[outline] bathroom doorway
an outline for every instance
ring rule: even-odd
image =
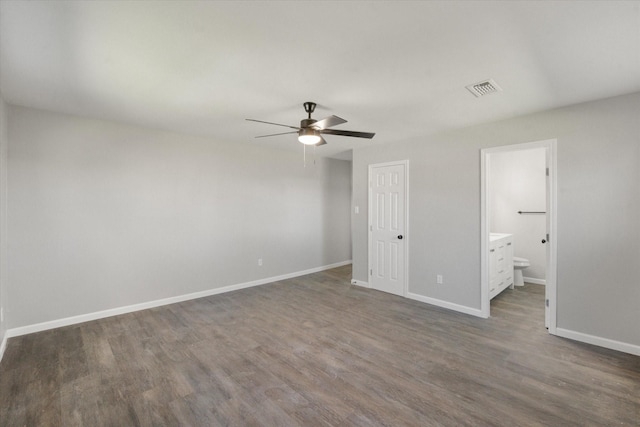
[[[556,324],[556,279],[557,275],[556,250],[556,139],[489,148],[481,151],[481,310],[484,317],[490,317],[490,300],[496,294],[493,287],[495,272],[495,260],[490,251],[494,249],[497,233],[508,236],[513,245],[512,253],[516,260],[515,264],[529,265],[524,270],[520,269],[520,274],[524,274],[527,282],[545,285],[545,325],[551,334],[555,334]],[[519,167],[514,167],[510,162],[519,163]]]

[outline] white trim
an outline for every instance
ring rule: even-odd
[[[556,328],[556,334],[557,336],[574,340],[606,348],[631,354],[640,356],[640,346],[628,343],[622,342],[600,337],[561,328]]]
[[[557,229],[557,139],[546,140],[480,149],[481,159],[481,244],[480,248],[481,274],[480,282],[481,306],[482,317],[490,317],[489,281],[488,262],[489,240],[488,236],[489,232],[490,208],[487,203],[487,199],[490,189],[489,177],[490,165],[490,155],[502,152],[544,148],[546,152],[546,163],[549,170],[548,213],[550,238],[548,244],[548,254],[546,274],[546,296],[549,300],[549,321],[548,330],[550,334],[556,334],[557,312]]]
[[[0,360],[1,362],[5,350],[7,345],[8,335],[6,331],[0,344]]]
[[[485,318],[484,314],[481,310],[470,307],[457,304],[413,293],[408,292],[406,296],[407,298],[447,309],[466,314],[478,317]]]
[[[524,282],[533,284],[542,285],[546,285],[546,281],[545,279],[541,279],[528,277],[523,277]]]
[[[481,190],[481,211],[480,262],[480,310],[483,318],[488,318],[490,314],[489,277],[489,263],[488,256],[490,248],[489,247],[490,242],[488,238],[490,227],[489,221],[490,221],[489,209],[487,201],[490,189],[489,186],[488,174],[490,169],[490,159],[485,150],[481,150],[481,174],[480,178]]]
[[[409,292],[408,288],[409,278],[409,241],[410,237],[409,228],[409,159],[372,164],[368,164],[368,198],[367,249],[368,260],[367,261],[367,277],[370,277],[370,273],[372,269],[371,261],[373,249],[371,245],[372,237],[372,168],[401,165],[404,165],[404,202],[405,206],[404,225],[404,273],[403,296],[406,297]]]
[[[405,230],[404,235],[405,239],[405,251],[404,255],[405,259],[404,268],[404,289],[405,297],[409,292],[409,267],[410,245],[410,238],[411,238],[409,230],[410,220],[409,216],[410,212],[410,181],[409,159],[403,161],[405,168],[405,184],[404,188],[405,194],[405,225],[404,223]]]
[[[351,282],[352,285],[355,285],[367,288],[371,288],[371,287],[368,282],[360,281],[361,280],[352,279]]]
[[[270,283],[314,273],[351,264],[351,260],[341,262],[292,273],[218,288],[141,303],[75,316],[40,323],[6,330],[5,338],[13,337],[85,322],[123,314],[200,298]]]

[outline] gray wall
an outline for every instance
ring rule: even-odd
[[[303,167],[302,151],[281,151],[249,145],[233,145],[202,138],[11,106],[8,118],[9,127],[8,290],[11,328],[176,296],[315,268],[351,259],[350,228],[351,162],[323,159]],[[259,268],[257,258],[263,258],[265,264]]]
[[[0,93],[0,307],[4,312],[4,319],[0,323],[0,344],[3,340],[7,329],[7,319],[8,313],[6,309],[7,270],[6,266],[7,256],[7,180],[7,107]]]
[[[545,169],[546,163],[545,156],[546,152],[544,148],[493,153],[490,156],[489,168],[490,192],[488,198],[491,213],[490,226],[491,232],[506,233],[513,234],[514,244],[514,256],[522,257],[529,260],[530,266],[523,270],[523,275],[527,278],[545,280],[546,248],[541,242],[546,233],[546,216],[538,214],[518,214],[517,211],[546,211],[546,182]]]
[[[640,170],[640,92],[465,129],[396,145],[367,147],[353,151],[353,205],[360,205],[360,214],[352,216],[354,279],[367,282],[367,164],[404,159],[410,159],[409,192],[409,290],[414,293],[473,308],[480,309],[480,149],[489,147],[558,138],[558,230],[557,327],[640,346],[640,285]],[[436,274],[444,274],[445,285],[435,285]]]

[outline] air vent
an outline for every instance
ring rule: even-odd
[[[498,86],[496,82],[491,79],[484,81],[474,84],[467,86],[466,87],[469,91],[477,97],[479,97],[493,93],[502,91],[502,89]]]

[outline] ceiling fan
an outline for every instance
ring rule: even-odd
[[[295,131],[257,136],[256,138],[268,137],[289,134],[297,133],[299,142],[306,145],[310,145],[319,146],[327,143],[322,136],[324,134],[372,139],[375,133],[330,129],[328,128],[345,123],[348,121],[334,115],[325,118],[321,120],[312,119],[311,114],[315,111],[316,103],[312,102],[305,102],[303,105],[305,110],[308,114],[308,118],[302,119],[299,126],[294,126],[252,119],[245,119],[250,121],[275,125],[295,129]]]

